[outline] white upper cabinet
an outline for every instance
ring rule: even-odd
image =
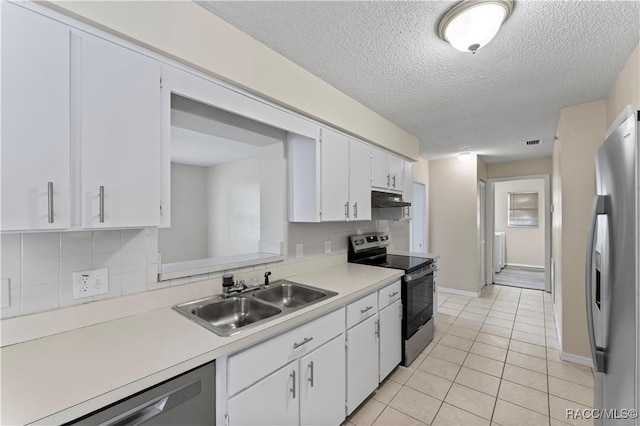
[[[371,173],[370,146],[362,142],[354,140],[349,140],[349,197],[350,209],[349,211],[351,220],[371,220],[371,190],[370,177]]]
[[[321,138],[315,139],[291,133],[288,138],[289,196],[289,221],[296,222],[371,220],[370,152],[369,145],[349,138],[343,134],[327,128],[321,128]]]
[[[157,61],[121,46],[84,33],[81,42],[81,88],[82,200],[82,226],[86,228],[155,226],[160,225],[160,167],[161,65]]]
[[[379,148],[371,147],[371,188],[394,192],[403,192],[404,168],[404,160]]]
[[[11,230],[40,230],[66,228],[70,226],[70,32],[69,27],[5,1],[1,3],[2,11],[1,34],[2,73],[1,177],[2,208],[0,229],[4,231]]]
[[[321,202],[322,208],[321,221],[340,221],[349,220],[350,216],[349,189],[349,141],[346,136],[323,127],[321,134]]]

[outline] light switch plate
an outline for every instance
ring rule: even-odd
[[[1,286],[0,303],[0,307],[3,308],[7,308],[11,306],[10,299],[10,280],[8,279],[2,279],[0,282]]]
[[[325,243],[325,251],[324,249],[325,254],[327,254],[331,253],[331,242],[330,240],[326,240]]]
[[[88,297],[108,293],[108,268],[104,268],[102,269],[90,270],[75,272],[73,274],[73,298],[76,299]]]
[[[303,244],[296,244],[296,258],[302,258],[303,256]]]

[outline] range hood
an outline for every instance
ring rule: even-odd
[[[411,206],[411,203],[403,200],[401,195],[386,192],[376,191],[372,191],[371,196],[371,206],[375,208],[383,208],[402,207],[406,207]]]

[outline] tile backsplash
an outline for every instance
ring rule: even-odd
[[[0,235],[0,278],[9,280],[10,306],[1,309],[1,319],[62,308],[89,302],[178,285],[185,285],[191,282],[218,276],[222,273],[157,282],[158,266],[158,228],[141,229],[5,234]],[[325,241],[331,241],[331,254],[347,252],[347,237],[352,234],[377,231],[390,231],[387,220],[374,220],[365,222],[323,223],[288,223],[288,259],[277,264],[296,262],[296,245],[303,244],[303,259],[325,255]],[[109,268],[109,292],[102,295],[73,300],[72,272],[100,268]],[[249,267],[233,270],[240,273],[254,269]]]

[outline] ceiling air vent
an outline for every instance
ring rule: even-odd
[[[541,140],[539,139],[535,140],[529,140],[525,142],[525,145],[528,146],[532,146],[539,145],[541,142]]]

